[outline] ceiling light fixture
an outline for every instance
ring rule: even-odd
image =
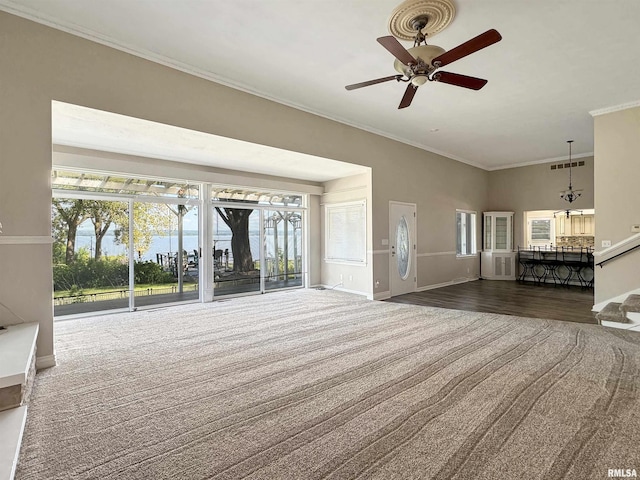
[[[567,201],[570,204],[574,202],[577,198],[581,196],[583,190],[574,190],[572,184],[572,146],[573,140],[568,140],[569,148],[569,184],[568,189],[560,193],[560,197]],[[554,212],[554,218],[557,213],[565,213],[567,218],[569,218],[571,212],[578,212],[581,214],[583,214],[582,210],[568,209],[564,210],[561,210]]]
[[[562,198],[571,204],[573,202],[582,195],[582,190],[574,190],[572,186],[572,146],[573,140],[568,140],[567,142],[569,145],[569,185],[567,190],[561,192],[560,197]]]

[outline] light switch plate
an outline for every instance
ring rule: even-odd
[[[609,240],[602,240],[602,242],[601,244],[603,248],[610,247],[611,247],[611,241]]]
[[[382,239],[381,244],[384,246],[389,245],[389,240],[387,239]]]

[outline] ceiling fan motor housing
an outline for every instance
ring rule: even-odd
[[[424,62],[425,66],[414,71],[408,66],[396,59],[394,62],[394,66],[395,70],[409,78],[413,77],[416,74],[429,74],[436,69],[431,64],[432,60],[446,52],[443,48],[433,45],[423,45],[407,49],[410,54],[415,58],[420,59]]]

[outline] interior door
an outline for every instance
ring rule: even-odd
[[[416,205],[396,202],[390,202],[390,230],[389,235],[390,257],[390,295],[395,296],[414,292],[416,287]]]

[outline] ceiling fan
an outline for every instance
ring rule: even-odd
[[[346,86],[347,91],[393,80],[409,83],[398,108],[407,108],[411,103],[418,87],[429,81],[436,81],[474,90],[478,90],[485,86],[488,80],[437,70],[442,67],[500,41],[503,37],[494,29],[489,30],[448,51],[438,46],[426,44],[426,37],[422,32],[428,21],[428,17],[424,15],[415,18],[412,23],[413,27],[416,31],[413,48],[406,50],[394,36],[384,36],[376,40],[395,57],[394,67],[400,74],[381,78]]]

